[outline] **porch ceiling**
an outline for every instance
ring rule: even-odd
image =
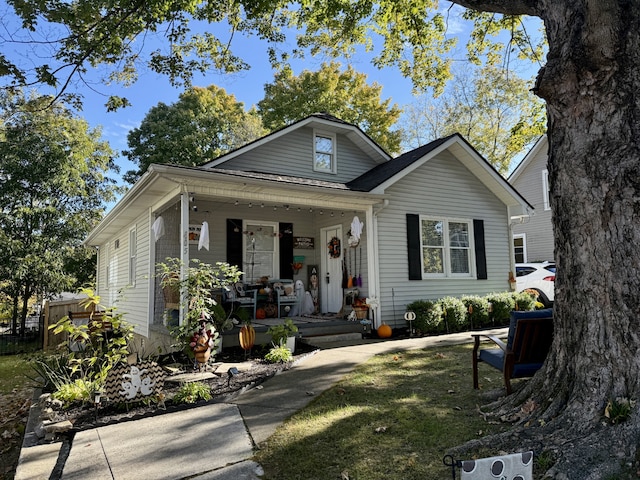
[[[231,175],[227,172],[162,165],[152,165],[148,172],[133,186],[105,217],[99,225],[89,234],[84,243],[88,245],[101,245],[113,234],[132,224],[138,217],[146,212],[151,213],[172,201],[183,191],[206,197],[219,203],[233,204],[237,202],[244,203],[253,202],[273,205],[308,206],[331,209],[343,209],[346,203],[350,210],[365,210],[383,201],[383,195],[349,191],[344,184],[319,183],[311,181],[298,183],[292,182],[290,177],[255,178],[250,175]]]

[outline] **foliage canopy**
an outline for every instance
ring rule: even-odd
[[[168,106],[161,102],[150,109],[139,127],[132,129],[128,135],[129,150],[124,152],[130,161],[138,165],[138,169],[126,172],[124,179],[133,184],[148,168],[152,163],[194,166],[210,161],[227,152],[243,145],[263,135],[264,131],[255,112],[245,112],[243,103],[236,100],[234,95],[227,94],[224,89],[212,85],[206,88],[198,87],[191,87],[181,94],[178,101]]]
[[[343,70],[338,62],[324,63],[318,71],[305,70],[297,77],[287,68],[277,73],[273,82],[265,85],[265,98],[258,103],[258,110],[262,117],[263,125],[270,131],[283,127],[309,115],[320,112],[326,112],[350,123],[360,126],[364,132],[389,153],[399,153],[401,136],[400,131],[392,131],[391,128],[399,118],[401,111],[397,105],[392,105],[389,99],[382,101],[381,96],[382,86],[376,83],[371,85],[367,84],[365,74],[357,72],[350,66]]]
[[[117,168],[112,161],[112,152],[107,143],[100,139],[100,130],[90,130],[88,125],[59,104],[47,109],[42,108],[52,99],[33,95],[29,97],[19,95],[2,95],[1,115],[5,120],[0,130],[0,231],[0,286],[14,305],[13,319],[15,328],[18,301],[22,300],[21,318],[25,321],[28,299],[35,293],[47,295],[60,292],[77,284],[73,274],[75,265],[83,272],[88,257],[94,256],[80,245],[81,241],[102,216],[106,202],[114,200],[115,184],[107,175],[108,170]]]

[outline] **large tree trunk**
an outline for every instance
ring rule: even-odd
[[[538,76],[537,93],[548,102],[549,173],[557,265],[554,342],[545,366],[523,389],[505,400],[492,405],[494,413],[516,420],[519,439],[514,441],[512,431],[507,439],[512,448],[534,448],[537,452],[550,451],[557,461],[549,477],[573,479],[639,478],[640,416],[636,405],[627,420],[614,424],[604,416],[607,403],[623,399],[640,400],[640,20],[640,1],[588,0],[542,0],[532,3],[545,23],[549,44],[548,63]],[[501,1],[485,3],[509,4]]]

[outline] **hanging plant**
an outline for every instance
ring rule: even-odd
[[[339,258],[341,254],[341,242],[339,238],[334,236],[330,241],[328,244],[329,256],[332,258]]]

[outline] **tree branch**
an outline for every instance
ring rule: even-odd
[[[477,11],[492,12],[510,15],[519,15],[540,16],[539,0],[451,0],[452,3]]]

